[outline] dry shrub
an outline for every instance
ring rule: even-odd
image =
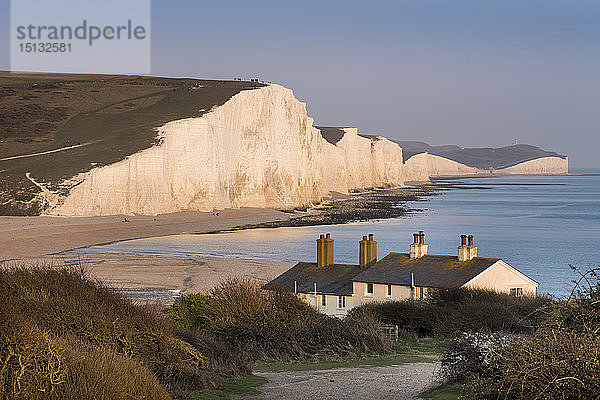
[[[0,398],[13,399],[82,399],[86,398],[103,399],[169,399],[170,397],[147,367],[135,361],[118,354],[114,351],[96,346],[86,345],[75,337],[69,336],[58,337],[31,325],[31,321],[20,318],[7,307],[7,303],[5,298],[0,303]]]
[[[497,355],[501,351],[509,346],[517,340],[517,336],[500,333],[466,332],[462,332],[452,339],[446,344],[446,350],[440,361],[441,365],[438,377],[449,384],[462,383],[495,375],[498,371],[500,362]]]
[[[87,376],[85,371],[76,369],[84,364],[95,365],[103,371],[125,371],[122,376],[139,376],[143,383],[145,378],[157,379],[171,394],[180,394],[186,391],[212,385],[213,378],[206,374],[208,359],[193,346],[178,337],[169,321],[145,308],[133,304],[100,283],[87,280],[81,271],[37,267],[39,268],[16,268],[0,270],[0,291],[2,295],[2,337],[0,361],[0,374],[5,393],[16,393],[15,384],[24,388],[29,385],[42,393],[52,393],[55,387],[64,386],[62,374],[72,378],[74,371],[79,371],[79,376]],[[145,392],[137,386],[123,386],[132,397],[138,391]],[[76,354],[82,354],[81,346],[85,346],[91,359],[78,358]],[[23,369],[20,364],[15,367],[14,360],[28,360],[27,368]],[[57,364],[62,368],[59,372],[52,370]],[[22,368],[21,372],[15,372],[14,368]],[[19,351],[19,355],[14,355],[15,348]],[[146,382],[148,388],[155,384]],[[135,370],[136,374],[125,372]],[[77,383],[85,386],[86,382]]]
[[[200,299],[196,296],[187,296],[179,300],[172,308],[170,314],[175,321],[185,327],[195,329],[199,332],[216,335],[230,345],[230,350],[248,360],[277,360],[300,359],[312,356],[346,356],[368,351],[381,352],[387,350],[388,344],[381,332],[375,319],[366,314],[342,320],[319,313],[309,305],[297,298],[293,293],[282,291],[266,291],[253,281],[236,279],[227,281],[212,290],[211,294]]]
[[[423,337],[431,336],[452,337],[457,333],[471,331],[518,333],[525,333],[532,332],[539,324],[543,315],[542,311],[552,303],[548,297],[537,297],[529,296],[517,297],[490,291],[460,288],[433,290],[425,301],[389,301],[377,303],[369,303],[353,309],[351,315],[365,309],[383,322],[399,325],[400,329],[407,333],[413,333]]]
[[[600,288],[595,270],[593,270],[582,275],[589,283],[587,288],[576,293],[568,300],[555,303],[548,311],[546,318],[536,332],[497,354],[499,366],[496,371],[483,379],[475,380],[465,386],[464,397],[474,399],[600,399]]]

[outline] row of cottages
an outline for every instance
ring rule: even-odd
[[[334,264],[334,241],[329,234],[320,236],[317,242],[317,263],[301,262],[267,284],[264,289],[281,289],[293,291],[301,298],[322,312],[330,315],[343,316],[353,307],[372,301],[424,299],[429,290],[437,288],[454,288],[458,287],[486,289],[513,295],[536,295],[538,284],[499,258],[489,258],[477,257],[477,249],[474,245],[472,235],[461,235],[461,242],[456,256],[446,255],[429,255],[424,232],[414,233],[409,253],[391,253],[377,262],[377,244],[372,235],[364,236],[359,243],[359,264]]]

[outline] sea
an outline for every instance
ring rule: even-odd
[[[335,241],[334,259],[339,263],[358,263],[358,243],[362,236],[372,232],[377,240],[379,259],[391,252],[408,252],[415,231],[423,230],[430,254],[456,254],[461,234],[472,234],[480,257],[501,258],[539,283],[538,293],[547,293],[557,297],[568,296],[578,275],[571,266],[582,272],[600,266],[600,173],[584,173],[565,176],[505,176],[478,178],[472,177],[452,180],[460,189],[441,191],[438,195],[425,197],[419,201],[409,202],[407,206],[419,210],[400,218],[327,226],[256,229],[214,234],[186,234],[124,241],[78,249],[71,252],[83,254],[134,254],[186,257],[209,256],[294,262],[316,260],[315,241],[321,233],[330,233]]]

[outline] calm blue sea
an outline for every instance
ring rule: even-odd
[[[600,265],[600,175],[581,175],[583,176],[466,178],[455,182],[476,188],[448,191],[408,205],[425,211],[403,218],[342,225],[292,228],[261,229],[211,235],[185,235],[133,240],[75,250],[79,253],[105,253],[152,254],[182,256],[215,256],[292,261],[315,261],[315,240],[319,233],[330,232],[335,240],[335,261],[342,263],[358,263],[358,242],[364,234],[373,233],[378,243],[379,258],[391,251],[407,251],[412,240],[412,233],[421,230],[425,231],[430,254],[456,254],[460,234],[474,234],[479,256],[499,257],[540,283],[539,292],[563,296],[569,293],[575,276],[568,266],[572,264],[583,270]]]

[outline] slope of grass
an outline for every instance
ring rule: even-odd
[[[460,396],[463,388],[459,385],[441,385],[430,388],[419,394],[419,398],[430,400],[458,400]]]
[[[225,383],[224,387],[220,389],[211,389],[195,391],[187,395],[183,400],[226,400],[231,398],[231,396],[252,395],[258,394],[261,392],[257,389],[262,385],[267,382],[267,379],[256,375],[245,375],[240,377],[234,378]]]

